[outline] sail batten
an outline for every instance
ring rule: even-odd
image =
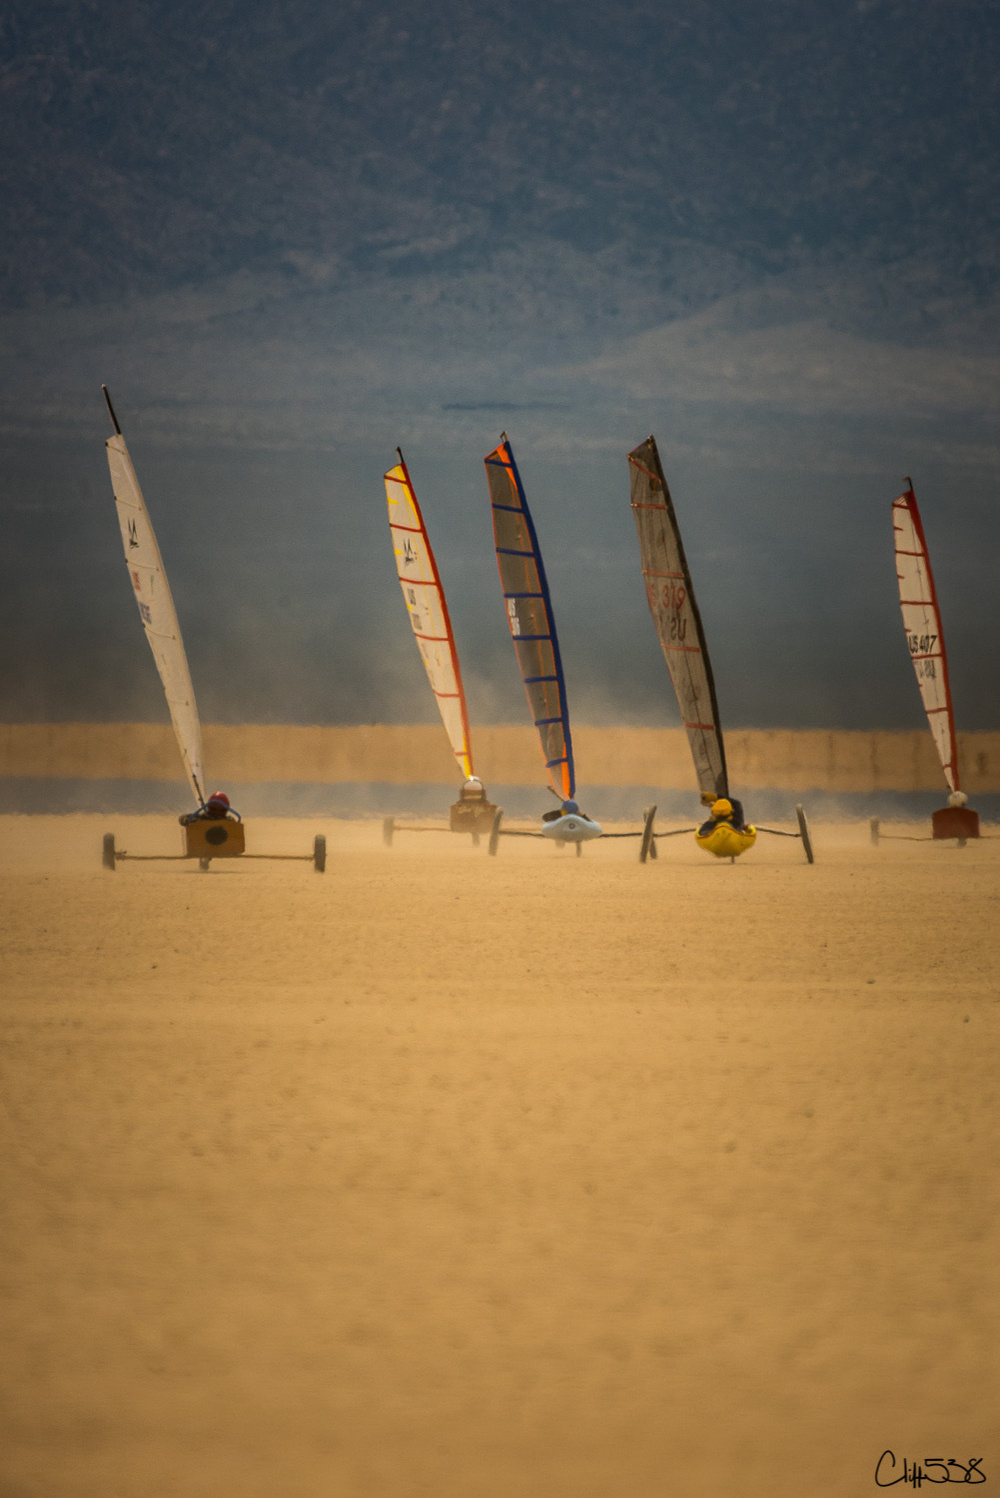
[[[544,762],[553,790],[562,799],[572,799],[575,791],[575,770],[562,663],[547,580],[534,526],[507,436],[485,459],[494,528],[496,553],[509,628],[532,716],[541,741]]]
[[[417,498],[402,453],[397,449],[399,463],[385,473],[384,478],[394,556],[411,628],[457,764],[465,779],[474,775],[468,717],[456,646],[443,587]]]
[[[897,580],[905,634],[925,711],[949,789],[954,792],[960,791],[957,743],[942,622],[924,531],[912,484],[894,500],[892,508]]]
[[[653,436],[629,453],[631,504],[636,524],[647,600],[676,695],[702,795],[728,796],[728,778],[724,745],[714,683],[705,637],[672,501]]]
[[[200,721],[178,619],[156,538],[125,441],[108,399],[116,434],[105,443],[126,562],[143,626],[163,687],[186,774],[199,806],[205,802]]]

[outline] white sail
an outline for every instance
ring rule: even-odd
[[[128,571],[144,629],[161,679],[185,770],[199,805],[204,804],[201,733],[194,693],[178,620],[152,525],[124,439],[108,399],[108,406],[117,432],[105,443]]]
[[[904,629],[920,692],[948,785],[953,792],[960,790],[957,745],[942,624],[926,542],[912,485],[892,502],[896,567]]]
[[[390,527],[397,570],[413,633],[458,766],[465,779],[474,775],[467,712],[458,659],[447,604],[421,511],[401,453],[399,463],[384,474]]]

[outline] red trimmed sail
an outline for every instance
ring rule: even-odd
[[[448,607],[435,560],[415,493],[401,452],[397,449],[400,462],[384,474],[390,526],[397,570],[413,633],[459,768],[466,779],[474,775],[467,709]]]
[[[953,792],[960,789],[957,744],[944,638],[934,580],[922,524],[912,485],[907,479],[909,487],[892,502],[896,568],[904,629],[920,692],[948,785]]]

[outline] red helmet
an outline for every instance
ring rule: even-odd
[[[230,805],[230,801],[227,794],[220,791],[211,794],[208,800],[208,805],[213,803],[225,805],[228,809]]]

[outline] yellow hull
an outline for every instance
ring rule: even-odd
[[[742,831],[738,831],[728,824],[722,824],[715,827],[711,833],[706,836],[696,835],[696,841],[700,847],[718,857],[737,857],[753,846],[756,840],[756,829],[750,825]]]

